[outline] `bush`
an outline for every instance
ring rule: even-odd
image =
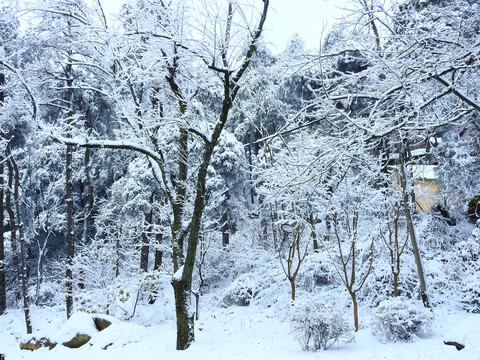
[[[222,305],[226,307],[234,305],[237,306],[248,306],[253,300],[257,295],[259,291],[258,285],[258,281],[250,274],[244,274],[232,282],[228,288],[224,292],[221,302]]]
[[[350,332],[347,322],[341,313],[327,305],[318,303],[311,299],[300,301],[296,300],[291,312],[291,321],[292,331],[302,347],[306,351],[315,351],[319,349],[327,350],[343,336],[347,336]]]
[[[414,300],[400,296],[398,297],[385,300],[380,303],[374,316],[373,325],[373,330],[374,334],[381,334],[384,342],[389,340],[395,342],[399,340],[404,341],[409,341],[414,339],[418,336],[427,336],[430,331],[430,325],[433,319],[432,313],[430,309],[424,307],[421,301]]]

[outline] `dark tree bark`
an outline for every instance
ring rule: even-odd
[[[163,261],[163,252],[157,249],[156,251],[155,249],[154,267],[154,271],[160,269],[161,266]]]
[[[8,160],[10,156],[10,146],[11,145],[7,144],[7,149],[6,153],[7,157],[8,180],[5,203],[7,212],[9,217],[10,236],[10,240],[12,251],[13,279],[15,298],[17,302],[21,300],[21,295],[18,287],[20,279],[19,266],[18,248],[17,239],[17,226],[15,216],[15,214],[12,203],[12,192],[14,185],[14,170],[11,161]]]
[[[10,153],[8,160],[14,173],[14,198],[16,217],[16,222],[18,230],[20,245],[20,255],[21,269],[20,273],[23,302],[23,308],[25,320],[27,334],[32,334],[32,329],[29,307],[28,289],[27,285],[28,275],[27,273],[25,237],[24,232],[24,225],[21,218],[19,192],[19,185],[20,179],[18,166],[13,156]]]
[[[153,270],[155,271],[159,270],[162,265],[163,259],[163,251],[156,249],[155,248],[154,261],[154,266]],[[150,297],[149,302],[149,304],[154,304],[157,298],[157,290],[155,289]],[[156,234],[156,242],[157,244],[161,244],[163,239],[163,234],[159,232],[157,233]]]
[[[226,208],[222,216],[222,245],[225,247],[229,245],[229,235],[228,216],[228,211]]]
[[[82,240],[85,245],[88,242],[89,238],[93,233],[94,229],[93,224],[93,217],[94,195],[94,188],[93,183],[91,177],[91,163],[92,149],[86,147],[84,157],[85,175],[84,192],[85,190],[84,203],[83,232]],[[93,130],[93,126],[92,122],[87,113],[87,120],[85,126],[87,130],[88,135],[90,136]]]
[[[67,257],[66,261],[67,265],[66,272],[66,310],[67,318],[70,318],[73,312],[73,273],[72,269],[75,250],[74,217],[73,188],[72,172],[73,160],[73,146],[68,144],[66,148],[65,181],[66,196],[67,218]],[[66,86],[67,84],[66,97],[66,101],[69,107],[67,114],[67,125],[70,126],[73,119],[73,85],[72,66],[70,62],[65,66]],[[70,131],[68,132],[66,137],[71,137]]]
[[[3,188],[4,184],[4,163],[5,158],[4,156],[3,149],[0,149],[0,315],[4,314],[6,307],[6,276],[5,257],[5,253],[4,224],[4,192]],[[4,94],[3,87],[5,84],[5,77],[3,73],[0,73],[0,107],[2,107],[4,102]]]
[[[153,205],[155,192],[152,193],[149,199],[150,206],[150,210],[144,215],[144,228],[141,235],[142,244],[141,249],[140,263],[140,267],[144,272],[148,272],[149,255],[150,251],[150,236],[152,232],[153,212]]]
[[[4,235],[4,192],[3,188],[4,184],[4,166],[3,162],[5,158],[1,152],[0,155],[0,315],[4,314],[6,307],[6,278],[5,255],[5,250],[4,246],[5,242]],[[3,96],[3,93],[0,93],[0,96]],[[2,73],[0,76],[4,77]]]

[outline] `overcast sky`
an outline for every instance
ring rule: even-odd
[[[289,39],[297,32],[305,42],[307,49],[319,48],[319,43],[322,31],[325,26],[331,27],[338,17],[342,16],[343,12],[339,7],[345,3],[346,0],[271,0],[271,5],[269,16],[267,20],[267,28],[265,34],[266,40],[276,47],[278,52],[282,50]]]
[[[330,26],[335,22],[335,18],[342,16],[343,12],[339,8],[348,0],[271,0],[269,12],[266,25],[265,38],[274,52],[279,52],[283,50],[288,40],[297,32],[305,42],[307,49],[314,49],[318,48],[322,30],[325,25]],[[119,0],[101,0],[108,12],[115,12],[123,1]]]

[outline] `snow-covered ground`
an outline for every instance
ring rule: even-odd
[[[115,322],[107,329],[95,334],[89,343],[78,349],[72,349],[57,345],[52,351],[45,348],[33,352],[19,349],[19,341],[26,338],[24,327],[23,313],[18,310],[9,311],[6,315],[0,317],[0,353],[6,354],[6,360],[29,359],[67,360],[146,359],[193,359],[197,360],[226,359],[273,359],[277,360],[298,359],[427,359],[444,360],[456,359],[475,360],[480,359],[480,315],[436,309],[432,335],[424,339],[418,339],[413,342],[383,343],[366,327],[359,331],[352,342],[335,344],[330,350],[314,352],[304,352],[290,332],[288,322],[278,316],[278,309],[250,305],[245,307],[235,307],[203,309],[199,320],[196,325],[196,342],[186,351],[175,351],[175,323],[172,316],[162,316],[166,313],[160,310],[150,311],[147,307],[140,309],[136,317],[128,322]],[[71,330],[72,323],[65,327],[64,312],[59,308],[33,308],[34,333],[38,336],[62,337],[63,333]],[[443,345],[444,340],[453,340],[466,344],[465,349],[458,351],[452,346]],[[73,319],[79,329],[85,328],[84,319],[81,315]]]

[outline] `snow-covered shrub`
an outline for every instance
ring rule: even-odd
[[[421,301],[406,298],[402,296],[397,297],[385,300],[380,303],[374,315],[373,324],[373,332],[382,336],[382,341],[407,341],[415,339],[418,336],[427,336],[430,330],[430,326],[433,319],[433,315],[430,309],[424,307]]]
[[[342,313],[334,309],[328,305],[319,303],[311,298],[305,298],[296,300],[291,310],[291,328],[292,332],[302,347],[306,351],[315,351],[320,349],[327,350],[343,336],[347,336],[350,332],[347,322],[344,318]]]
[[[334,286],[338,281],[338,277],[334,265],[332,264],[331,257],[328,252],[320,251],[308,255],[305,259],[303,263],[297,278],[297,284],[298,288],[308,291],[315,291],[316,288],[320,287],[324,288],[327,286]]]
[[[226,307],[234,305],[239,306],[247,306],[253,303],[256,304],[271,305],[278,300],[278,292],[281,287],[286,285],[281,280],[279,269],[268,270],[265,265],[254,271],[238,276],[226,289],[222,295],[221,300],[221,305]]]
[[[457,261],[455,264],[457,268],[458,280],[461,291],[463,295],[460,301],[465,310],[474,313],[480,313],[480,284],[478,280],[478,272],[480,268],[480,228],[474,228],[470,237],[457,243],[457,255],[461,261]]]
[[[255,280],[250,274],[245,274],[245,276],[241,276],[237,279],[231,283],[231,284],[226,290],[221,301],[222,305],[227,307],[232,305],[241,306],[248,306],[252,301],[257,294],[258,290],[256,289]]]

